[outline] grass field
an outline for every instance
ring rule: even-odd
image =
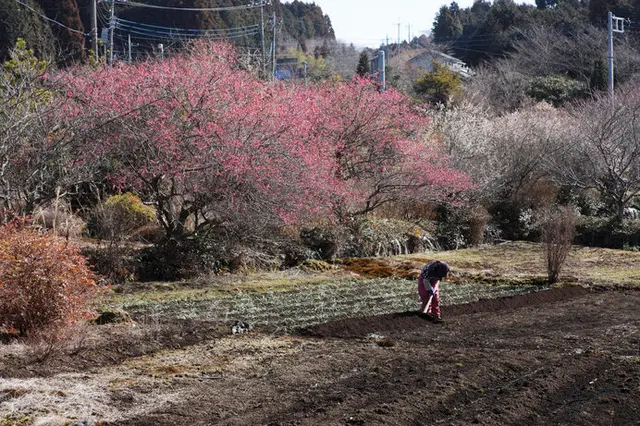
[[[239,320],[271,330],[288,330],[334,319],[352,316],[367,316],[415,309],[417,305],[416,278],[421,267],[430,260],[437,259],[448,262],[453,269],[450,278],[442,284],[443,305],[464,303],[486,298],[492,298],[547,289],[545,264],[539,244],[520,242],[509,242],[497,245],[453,251],[407,255],[394,257],[338,260],[331,264],[315,262],[308,267],[264,273],[203,277],[193,281],[166,283],[129,283],[107,297],[104,309],[124,309],[140,319],[152,322],[168,318],[185,319],[204,318],[209,321],[229,323]],[[575,247],[572,251],[557,285],[575,285],[617,287],[640,287],[640,252]]]

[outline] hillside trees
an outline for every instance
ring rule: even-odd
[[[635,85],[619,92],[614,104],[606,97],[599,98],[594,102],[584,102],[572,108],[571,112],[575,120],[576,131],[571,138],[566,138],[557,155],[548,157],[546,160],[554,174],[560,182],[580,189],[595,189],[600,193],[615,218],[621,223],[624,210],[640,192],[640,102]]]
[[[4,60],[18,37],[25,38],[39,56],[49,58],[54,46],[60,54],[56,61],[66,66],[85,57],[85,40],[81,32],[88,33],[92,25],[90,17],[91,0],[24,0],[31,7],[42,12],[47,16],[80,33],[46,22],[39,16],[13,0],[0,0],[0,60]],[[260,24],[260,8],[234,10],[208,11],[166,10],[128,5],[123,2],[116,5],[117,17],[148,25],[195,30],[201,29],[220,30]],[[302,40],[316,38],[334,41],[335,37],[330,18],[317,5],[298,1],[283,3],[274,0],[273,6],[287,36]],[[191,0],[186,2],[182,0],[157,0],[152,5],[179,8],[206,8],[220,6],[245,6],[249,3],[244,0]],[[140,32],[139,28],[132,34],[136,42],[138,51],[149,51],[160,41]],[[98,2],[99,15],[106,18],[98,20],[98,33],[108,25],[108,2]],[[259,48],[261,43],[259,34],[233,39],[242,42],[243,46]]]
[[[489,62],[502,57],[511,52],[516,42],[523,39],[523,34],[535,27],[559,28],[568,36],[577,32],[588,24],[588,12],[585,3],[578,0],[538,1],[536,6],[515,2],[511,0],[498,0],[491,2],[483,0],[477,0],[471,7],[460,9],[454,1],[450,6],[441,8],[433,27],[434,41],[449,46],[456,56],[471,65],[477,65],[483,62]],[[601,19],[596,25],[601,24]]]
[[[54,39],[50,28],[39,16],[20,5],[13,0],[0,0],[0,38],[0,61],[7,60],[18,38],[22,38],[26,41],[27,45],[34,49],[36,55],[41,58],[51,58],[54,53]],[[37,11],[42,12],[38,4],[28,0],[26,3]]]
[[[570,77],[584,83],[589,81],[594,69],[594,60],[605,61],[605,53],[602,47],[607,45],[607,31],[589,26],[585,26],[579,32],[565,34],[560,30],[544,27],[535,27],[525,33],[525,37],[514,45],[514,51],[508,58],[500,62],[507,61],[517,65],[519,71],[532,77],[541,77],[554,75]],[[640,62],[640,56],[629,39],[621,38],[616,38],[616,75],[619,82],[627,81],[636,71]]]
[[[73,60],[79,60],[85,57],[84,48],[84,27],[81,20],[79,8],[76,0],[35,0],[41,6],[47,17],[63,24],[66,28],[51,23],[51,30],[56,37],[62,54],[57,58],[58,62],[67,63]]]
[[[532,99],[544,100],[558,104],[566,101],[579,100],[590,92],[605,89],[607,85],[607,78],[602,46],[606,46],[606,31],[585,25],[580,31],[566,34],[559,30],[542,27],[535,27],[523,33],[524,38],[514,44],[513,51],[507,56],[477,70],[476,75],[467,87],[467,92],[475,96],[475,98],[488,105],[496,112],[506,111],[510,112],[528,105]],[[640,64],[640,56],[629,39],[616,38],[616,51],[621,53],[616,56],[616,84],[621,84],[633,79]]]
[[[405,97],[392,90],[381,95],[369,81],[358,80],[342,85],[326,85],[294,88],[267,84],[236,68],[234,52],[227,46],[208,47],[200,44],[193,54],[163,61],[96,70],[77,70],[64,74],[57,82],[65,87],[69,101],[64,112],[71,118],[82,118],[84,126],[76,132],[86,149],[79,165],[108,171],[112,182],[120,188],[133,190],[156,207],[159,219],[168,237],[180,237],[192,231],[205,232],[255,224],[255,228],[266,229],[334,214],[344,218],[370,211],[383,204],[400,198],[425,196],[442,200],[467,188],[469,184],[464,175],[451,169],[436,147],[426,145],[417,138],[426,123]]]

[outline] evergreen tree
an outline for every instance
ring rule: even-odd
[[[608,86],[608,74],[603,60],[599,58],[594,61],[592,73],[590,79],[589,86],[591,90],[605,90]]]
[[[435,19],[432,30],[435,42],[445,42],[450,40],[453,38],[461,35],[463,30],[462,26],[457,18],[452,11],[452,9],[445,6],[442,6]],[[454,10],[456,10],[457,4],[455,4]]]
[[[461,77],[456,73],[452,71],[446,66],[437,61],[433,61],[433,70],[424,74],[415,81],[414,86],[416,93],[425,95],[428,100],[448,105],[454,96],[462,94],[463,93]]]
[[[55,37],[57,38],[62,55],[59,62],[66,63],[75,60],[81,59],[85,57],[84,48],[84,26],[81,21],[79,8],[76,0],[37,0],[47,17],[61,23],[68,28],[65,28],[52,23],[50,27]],[[75,32],[67,29],[70,28],[80,32]]]
[[[607,12],[612,12],[617,15],[627,17],[631,12],[628,6],[628,2],[624,0],[591,0],[588,2],[589,16],[590,21],[595,25],[599,25],[606,24],[607,16]]]
[[[370,68],[369,57],[367,53],[368,52],[363,51],[360,55],[359,60],[356,71],[357,74],[362,77],[366,77],[369,76],[370,72]]]
[[[22,38],[34,51],[37,56],[43,58],[51,58],[55,52],[54,45],[55,40],[49,27],[37,14],[20,5],[13,0],[0,0],[0,62],[9,58],[10,52],[16,44],[18,38]],[[25,0],[29,6],[42,13],[40,7],[31,0]]]

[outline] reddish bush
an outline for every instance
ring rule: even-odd
[[[23,336],[58,330],[92,314],[88,304],[98,293],[94,275],[88,267],[85,258],[80,255],[76,247],[64,239],[48,234],[43,234],[25,225],[25,221],[14,221],[0,228],[0,329],[19,332]]]

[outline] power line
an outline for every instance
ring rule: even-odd
[[[136,28],[128,28],[116,24],[115,29],[121,30],[122,32],[140,35],[149,38],[163,40],[183,39],[183,40],[195,38],[229,39],[259,34],[259,30],[233,32],[225,34],[209,34],[205,33],[199,34],[189,34],[152,31]]]
[[[203,38],[216,39],[231,39],[246,36],[258,35],[259,31],[258,25],[242,27],[237,27],[233,29],[207,30],[199,30],[196,32],[185,32],[180,29],[166,27],[162,30],[158,29],[148,28],[138,25],[126,24],[117,19],[116,20],[114,28],[124,33],[129,33],[163,40]]]
[[[107,16],[107,10],[101,7],[98,16],[102,27],[107,29],[117,38],[123,42],[128,41],[129,37],[142,42],[178,42],[201,38],[218,41],[257,36],[261,32],[260,24],[255,24],[228,28],[212,29],[181,28],[150,24],[125,19],[114,16]],[[124,0],[104,0],[112,5],[116,4],[137,7],[151,7],[157,9],[179,10],[189,12],[235,10],[244,10],[266,6],[265,1],[255,1],[248,5],[213,8],[177,8],[151,5],[144,3],[132,2]],[[113,43],[111,49],[115,50]]]
[[[257,3],[252,3],[247,5],[231,6],[220,7],[210,8],[187,8],[153,5],[145,3],[133,2],[125,0],[111,0],[118,4],[130,6],[149,8],[167,10],[192,11],[220,11],[239,10],[243,10],[257,8],[262,7],[267,4],[263,2]]]
[[[230,27],[217,30],[211,29],[188,29],[173,27],[163,26],[157,25],[147,24],[116,17],[116,22],[119,22],[135,26],[154,28],[168,31],[193,32],[218,32],[230,30],[242,30],[248,28],[257,28],[260,24],[255,24],[246,26],[234,27]]]
[[[25,7],[42,18],[57,25],[66,29],[72,32],[81,34],[84,36],[88,36],[91,35],[82,31],[71,28],[53,19],[52,19],[41,13],[27,4],[19,0],[15,0],[17,3]]]

